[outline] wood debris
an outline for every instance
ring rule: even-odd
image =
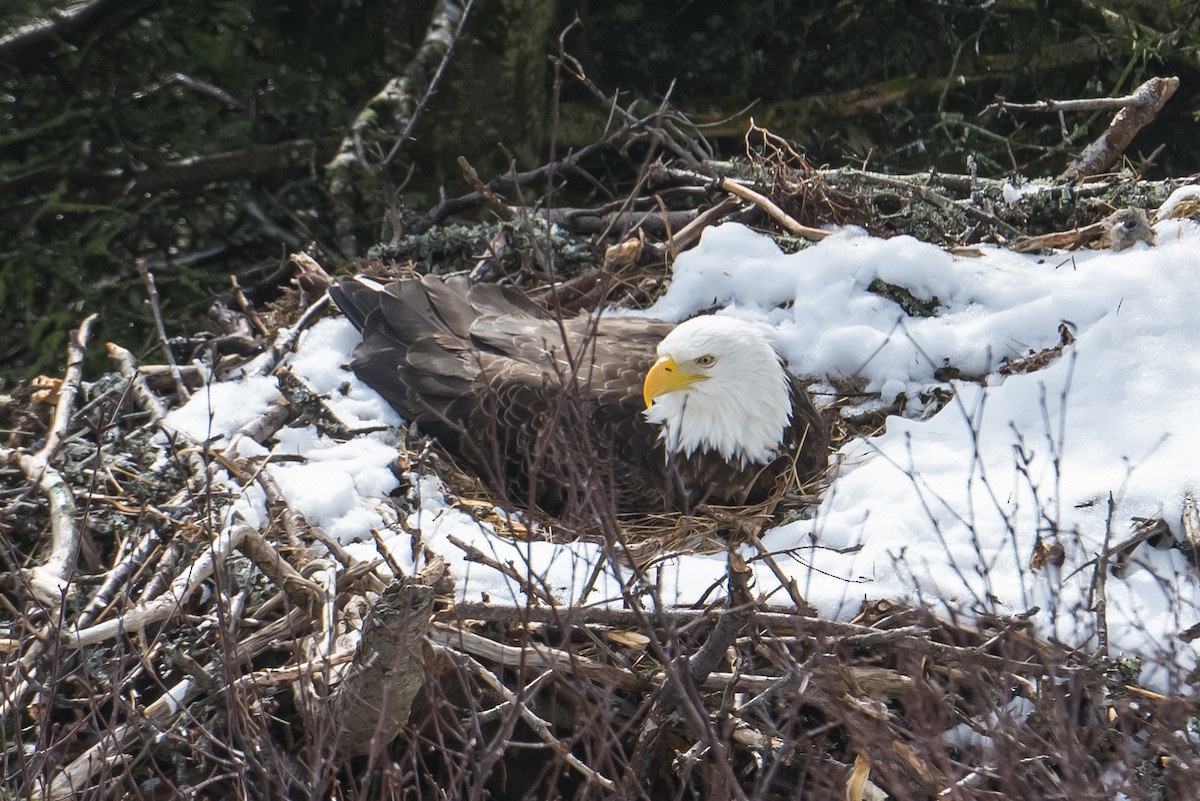
[[[15,794],[51,799],[151,795],[156,788],[231,792],[231,771],[286,795],[332,795],[334,787],[398,788],[397,796],[783,798],[802,786],[812,799],[1059,798],[1137,762],[1157,787],[1189,787],[1194,746],[1173,736],[1188,699],[1136,687],[1137,666],[1036,639],[1024,613],[962,622],[885,599],[867,600],[855,621],[829,620],[812,608],[759,535],[811,499],[789,498],[755,510],[707,509],[694,518],[622,521],[607,532],[589,587],[607,570],[622,578],[615,596],[572,605],[528,564],[500,559],[471,543],[450,539],[469,563],[496,571],[522,599],[465,599],[438,555],[429,553],[400,498],[394,524],[412,543],[407,562],[391,553],[369,558],[308,523],[260,457],[244,456],[234,442],[269,444],[287,427],[311,425],[337,439],[357,436],[285,367],[301,332],[324,313],[329,274],[312,254],[296,254],[258,287],[237,287],[212,305],[218,334],[192,343],[199,363],[141,365],[117,343],[108,347],[116,372],[90,386],[85,408],[77,407],[90,320],[79,327],[62,381],[31,390],[26,400],[57,404],[48,424],[26,408],[30,428],[0,450],[7,623],[0,630],[0,715],[36,780]],[[784,140],[755,125],[747,139],[747,167],[695,159],[685,119],[624,116],[605,148],[657,142],[678,160],[647,168],[640,194],[585,214],[510,205],[503,191],[585,162],[578,152],[542,169],[485,182],[466,164],[474,195],[444,199],[410,235],[380,248],[367,269],[379,277],[411,272],[419,248],[450,240],[438,226],[457,210],[503,205],[507,220],[480,225],[443,265],[522,284],[565,310],[646,301],[669,280],[671,260],[710,226],[731,219],[765,226],[789,247],[804,247],[837,224],[864,224],[875,234],[917,233],[936,220],[931,238],[950,248],[1013,240],[1002,184],[947,176],[883,176],[860,170],[817,170]],[[163,418],[189,394],[235,370],[276,377],[284,396],[220,447],[175,432]],[[396,459],[402,472],[444,477],[458,496],[454,504],[511,542],[541,546],[581,535],[499,509],[427,443],[412,435]],[[723,559],[725,573],[696,608],[667,608],[655,590],[660,563],[686,549]],[[1064,215],[1106,216],[1126,183],[1090,184],[1064,200]],[[1150,520],[1089,565],[1098,577],[1128,561],[1164,527]],[[1007,362],[1003,376],[1040,370],[1067,352],[1075,337],[1064,322],[1058,344]],[[875,289],[913,315],[936,315],[940,304],[893,283]],[[1063,564],[1061,545],[1049,532],[1031,553],[1030,568],[1044,574]],[[253,522],[228,514],[234,499],[250,492],[263,497],[264,519]],[[560,276],[567,254],[605,254],[601,268]],[[780,579],[779,595],[763,599],[751,581],[756,563]],[[668,208],[660,195],[675,191],[699,200],[688,210]],[[1194,548],[1195,503],[1185,508],[1184,528]],[[1019,774],[995,765],[996,743]]]

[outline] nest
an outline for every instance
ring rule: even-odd
[[[1186,719],[1195,713],[1187,696],[1157,694],[1136,685],[1137,667],[1037,639],[1025,617],[957,620],[875,599],[852,622],[822,619],[757,538],[765,526],[802,512],[795,488],[757,509],[703,509],[699,515],[625,520],[602,537],[498,511],[478,481],[404,437],[398,468],[407,475],[437,471],[466,510],[512,540],[595,538],[605,559],[628,569],[620,608],[561,604],[538,577],[462,544],[468,556],[508,575],[526,603],[461,602],[443,561],[410,532],[419,570],[406,572],[385,556],[368,562],[305,520],[259,458],[244,455],[237,442],[266,443],[287,425],[311,425],[336,437],[353,437],[317,394],[287,379],[282,361],[305,326],[322,314],[328,276],[314,258],[298,253],[278,275],[269,313],[259,316],[241,291],[213,305],[219,334],[205,342],[209,375],[195,365],[139,365],[127,349],[108,345],[117,371],[83,390],[81,366],[93,321],[84,321],[70,344],[65,375],[5,399],[10,442],[0,451],[5,608],[0,716],[8,741],[5,776],[16,795],[44,797],[194,794],[204,796],[599,798],[1029,799],[1188,796],[1198,755]],[[817,225],[879,217],[864,183],[898,191],[896,179],[815,170],[783,141],[756,128],[747,178],[666,166],[649,176],[652,184],[710,192],[715,198],[654,237],[640,232],[613,244],[601,269],[558,285],[546,295],[567,309],[609,302],[644,303],[666,281],[660,265],[717,220],[747,218],[774,225],[783,242],[824,235]],[[170,429],[165,413],[206,382],[246,368],[280,378],[286,395],[219,448]],[[653,590],[660,560],[684,551],[724,558],[725,573],[695,608],[666,608]],[[757,598],[749,585],[747,557],[778,573],[787,597]],[[259,522],[228,514],[236,497],[261,492],[268,514]],[[910,185],[913,206],[954,183]],[[411,268],[384,253],[370,264],[379,274]],[[838,431],[853,436],[853,417],[843,416]],[[500,264],[496,274],[536,275]],[[860,431],[878,427],[878,416],[862,419]]]

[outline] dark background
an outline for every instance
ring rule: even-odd
[[[204,310],[233,274],[249,285],[276,267],[285,252],[312,244],[327,269],[342,269],[382,237],[385,203],[378,174],[363,176],[350,199],[330,197],[326,164],[364,104],[409,64],[434,12],[433,3],[362,0],[287,3],[268,0],[101,3],[97,22],[38,44],[11,47],[19,28],[63,3],[23,0],[0,15],[0,128],[0,380],[8,384],[61,369],[66,335],[90,311],[101,313],[96,341],[115,340],[146,357],[157,347],[136,260],[144,258],[156,276],[170,333],[189,334],[205,326]],[[738,156],[748,117],[793,141],[818,165],[855,165],[877,170],[966,172],[969,155],[981,176],[1052,176],[1105,127],[1112,112],[1078,113],[1058,116],[980,114],[999,95],[1015,101],[1122,95],[1152,76],[1179,75],[1182,88],[1130,148],[1124,167],[1150,179],[1200,172],[1200,138],[1196,134],[1200,54],[1200,13],[1195,2],[1076,0],[809,2],[478,0],[442,85],[387,175],[402,208],[419,214],[446,195],[468,191],[455,159],[465,155],[484,179],[547,162],[552,140],[559,154],[597,139],[608,111],[575,82],[566,81],[556,108],[549,56],[557,52],[560,33],[578,17],[564,44],[600,89],[650,110],[669,89],[672,105],[697,122],[719,122],[707,134],[719,157]],[[633,177],[615,168],[600,178],[616,193]],[[337,217],[353,220],[353,231],[334,232]],[[599,201],[585,190],[570,199],[579,205]],[[382,161],[382,146],[365,154],[368,166]],[[185,160],[225,153],[222,162]]]

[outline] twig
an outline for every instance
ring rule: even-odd
[[[233,295],[240,309],[256,332],[262,337],[267,337],[269,332],[246,297],[244,292],[236,276],[230,275],[229,277],[232,289]]]
[[[186,399],[190,397],[190,393],[184,383],[170,346],[169,341],[161,311],[158,293],[153,274],[148,268],[144,260],[138,259],[135,264],[145,286],[160,344],[166,361],[170,368],[178,392],[181,398]]]
[[[494,621],[570,622],[575,625],[595,624],[628,628],[640,626],[645,620],[644,614],[635,611],[594,607],[568,609],[531,607],[525,608],[479,603],[460,603],[455,610],[461,618]],[[905,627],[899,631],[902,636],[894,643],[919,650],[927,650],[948,661],[971,663],[997,670],[1043,674],[1044,664],[986,653],[975,647],[948,644],[931,639],[929,630],[922,627]],[[875,637],[888,630],[790,612],[758,610],[755,615],[756,623],[769,629],[792,632],[802,631],[819,642],[821,638],[843,639],[855,636]],[[713,611],[676,609],[659,611],[655,616],[665,624],[680,628],[696,622],[713,614],[725,614],[722,610]],[[1065,675],[1078,669],[1065,663],[1054,668]]]
[[[352,576],[364,575],[369,589],[374,592],[381,592],[388,586],[375,572],[375,568],[382,563],[383,559],[366,562],[357,559],[337,540],[319,528],[310,527],[301,515],[292,508],[287,498],[268,469],[260,469],[254,475],[254,480],[265,493],[269,515],[280,524],[287,541],[286,548],[303,552],[314,540],[323,544],[344,568],[343,580]]]
[[[507,667],[525,666],[537,670],[552,669],[577,676],[596,683],[610,684],[626,691],[645,687],[644,680],[631,671],[617,666],[607,665],[567,651],[540,645],[531,645],[523,647],[505,645],[457,627],[434,621],[429,634],[429,641],[469,653]]]
[[[806,226],[801,224],[777,206],[773,201],[742,183],[719,175],[716,181],[716,186],[755,204],[765,211],[791,233],[811,239],[820,240],[830,235],[830,231]]]
[[[713,206],[699,214],[675,233],[666,244],[666,250],[673,257],[677,254],[689,248],[694,242],[698,240],[703,230],[737,210],[741,205],[734,196],[726,196]]]
[[[749,581],[752,571],[738,552],[731,549],[727,555],[728,593],[726,613],[720,617],[703,644],[688,660],[688,669],[693,683],[702,684],[708,676],[714,672],[719,661],[724,658],[727,651],[734,643],[738,634],[752,616],[754,604],[749,592]]]
[[[1151,106],[1158,102],[1158,93],[1162,87],[1154,83],[1178,79],[1153,78],[1139,86],[1133,93],[1118,98],[1086,98],[1063,100],[1042,100],[1029,103],[1015,103],[1000,99],[984,108],[984,113],[997,110],[1042,112],[1087,111]]]
[[[635,118],[611,131],[601,139],[569,153],[560,159],[555,159],[537,168],[522,173],[510,172],[484,184],[490,192],[497,194],[519,188],[523,185],[544,180],[548,175],[563,174],[586,174],[579,165],[588,158],[596,154],[615,147],[619,144],[626,146],[650,136],[650,125],[660,116],[657,112],[642,118]],[[441,224],[452,215],[478,205],[484,197],[479,192],[473,191],[464,195],[444,200],[428,212],[423,219],[410,226],[409,233],[419,234]]]
[[[756,534],[748,533],[747,538],[748,542],[755,547],[759,554],[759,558],[765,563],[772,573],[788,593],[798,612],[811,616],[815,610],[806,600],[800,591],[795,577],[788,576],[762,541]]]
[[[272,544],[257,530],[247,528],[239,548],[249,559],[287,595],[292,603],[299,608],[307,608],[313,597],[319,597],[323,590],[320,585],[304,577],[286,560],[277,547]]]
[[[7,461],[16,464],[30,481],[37,483],[48,501],[50,510],[51,544],[49,554],[45,562],[29,570],[26,577],[30,591],[39,602],[56,609],[70,589],[68,575],[74,568],[79,548],[79,532],[75,522],[76,507],[72,490],[63,477],[50,463],[59,450],[67,432],[82,378],[82,367],[91,330],[97,316],[93,314],[85,318],[68,342],[67,366],[59,390],[53,421],[42,448],[32,454],[0,448],[0,463]]]
[[[144,410],[148,412],[155,421],[161,421],[167,413],[166,404],[149,388],[145,376],[130,351],[114,343],[108,342],[106,347],[109,358],[117,363],[119,372],[130,384],[130,389],[137,404]],[[177,372],[172,370],[174,376]]]
[[[913,689],[915,682],[911,677],[894,670],[868,666],[839,666],[811,668],[783,677],[762,675],[713,672],[698,685],[703,689],[712,691],[732,688],[740,691],[759,692],[777,692],[780,688],[780,680],[786,679],[798,686],[812,686],[820,689],[820,693],[829,699],[835,699],[848,692],[855,687],[866,695],[894,700],[902,697]]]
[[[480,179],[477,172],[464,156],[459,156],[457,162],[465,180],[492,210],[503,220],[512,220],[514,216],[513,211],[503,203],[496,196]]]
[[[819,241],[830,235],[830,231],[803,225],[790,216],[764,195],[746,185],[745,183],[725,176],[708,176],[695,171],[664,167],[657,170],[658,174],[674,180],[712,187],[723,190],[758,206],[790,233]]]
[[[67,432],[82,379],[82,368],[92,328],[97,318],[97,314],[92,314],[83,320],[76,332],[68,341],[67,364],[59,391],[53,422],[43,447],[33,457],[40,462],[47,463],[56,455]]]
[[[235,524],[216,535],[205,550],[175,578],[171,585],[161,596],[133,607],[118,617],[89,627],[64,631],[61,642],[62,647],[75,649],[97,644],[127,633],[140,631],[150,624],[168,619],[179,610],[184,602],[212,573],[216,565],[222,563],[240,544],[247,532],[254,530],[244,524]]]
[[[474,713],[473,717],[481,724],[496,722],[506,715],[515,705],[514,701],[506,700],[493,707]],[[541,673],[523,687],[519,693],[520,697],[529,697],[543,684],[555,675],[552,670],[546,670]],[[438,645],[432,647],[453,655],[460,652]]]
[[[703,213],[693,209],[671,211],[665,216],[650,210],[613,210],[607,207],[599,209],[561,207],[545,208],[516,207],[521,216],[537,216],[576,235],[602,235],[613,229],[629,232],[640,230],[657,237],[666,237],[672,227],[682,229],[697,220]]]
[[[1121,100],[1129,100],[1113,118],[1106,129],[1096,140],[1089,144],[1075,161],[1069,165],[1063,174],[1065,180],[1076,181],[1102,172],[1122,155],[1138,132],[1155,118],[1163,106],[1179,87],[1179,77],[1151,78],[1143,84],[1129,97]]]
[[[174,72],[162,80],[154,83],[133,94],[134,98],[141,99],[174,85],[180,85],[213,98],[222,103],[230,110],[240,110],[245,108],[245,103],[234,97],[228,92],[212,83],[193,77],[181,72]]]
[[[548,745],[563,758],[565,762],[589,780],[594,781],[607,791],[616,791],[616,784],[602,774],[588,766],[572,754],[568,748],[553,735],[551,724],[537,715],[490,671],[468,654],[460,653],[440,645],[442,650],[465,665],[471,672],[517,709],[521,717],[540,739]]]
[[[98,771],[111,763],[115,754],[145,733],[147,724],[165,731],[187,705],[199,698],[206,688],[193,678],[186,678],[166,689],[160,697],[139,711],[139,715],[129,723],[120,724],[102,736],[100,740],[63,768],[43,788],[43,798],[47,801],[65,801],[76,797]],[[283,634],[293,634],[303,623],[307,616],[306,611],[297,609],[273,624],[237,643],[236,652],[243,658],[250,659],[271,648]],[[210,675],[222,675],[225,667],[216,661],[204,666],[204,671]],[[238,685],[257,678],[259,674],[255,673],[239,678]],[[312,670],[306,662],[293,668],[298,672]],[[330,658],[344,659],[344,653]]]
[[[291,326],[283,328],[278,332],[269,352],[261,357],[253,372],[257,375],[264,376],[273,372],[283,358],[294,348],[300,333],[313,323],[318,315],[330,303],[328,294],[322,296],[310,305],[296,322]]]
[[[644,124],[645,120],[638,120],[631,111],[620,107],[615,96],[609,99],[587,76],[582,65],[576,58],[565,52],[562,35],[560,35],[558,56],[551,58],[552,62],[566,69],[567,73],[581,83],[599,100],[609,106],[612,113],[624,119],[625,126],[632,130],[640,129]],[[661,146],[688,164],[698,164],[697,156],[670,136],[666,136],[659,125],[646,131]],[[683,117],[677,114],[671,115],[667,114],[666,98],[671,94],[669,89],[655,117]],[[696,137],[688,140],[694,142]],[[690,122],[684,122],[691,127]]]
[[[301,663],[275,668],[267,668],[244,675],[237,680],[236,686],[247,688],[280,685],[290,683],[306,677],[319,676],[329,668],[349,663],[357,652],[352,647],[314,658]]]
[[[82,754],[58,772],[42,791],[42,798],[46,801],[62,801],[78,797],[78,793],[86,787],[92,776],[108,763],[112,754],[122,748],[148,725],[166,729],[174,717],[188,704],[201,694],[203,687],[192,678],[186,678],[166,690],[158,699],[146,706],[134,721],[116,726]]]
[[[445,49],[438,66],[420,102],[412,112],[402,133],[381,163],[381,169],[386,169],[398,156],[406,142],[410,140],[416,125],[437,90],[456,45],[460,39],[473,6],[473,0],[467,0],[461,11],[456,25],[444,45]],[[451,17],[451,7],[447,6],[435,13],[434,22],[426,36],[427,43],[436,39],[447,39],[446,29]]]
[[[107,343],[106,347],[110,358],[116,362],[121,375],[129,381],[134,400],[145,411],[149,413],[151,418],[165,435],[173,448],[182,442],[190,447],[183,449],[188,467],[194,479],[199,483],[203,482],[208,472],[208,466],[204,458],[203,451],[193,439],[163,423],[167,410],[166,405],[148,386],[142,371],[131,352],[113,343]],[[178,376],[177,371],[173,371],[174,376]]]
[[[87,627],[97,618],[124,587],[129,579],[146,561],[155,548],[161,544],[161,539],[155,530],[149,529],[142,536],[136,545],[128,550],[118,558],[112,568],[108,571],[102,584],[80,613],[75,624],[80,627]]]
[[[528,578],[522,575],[510,564],[504,564],[490,557],[484,552],[472,545],[451,534],[447,539],[465,553],[467,561],[477,562],[500,572],[518,585],[525,594],[541,601],[552,607],[557,606],[557,601],[545,590]]]

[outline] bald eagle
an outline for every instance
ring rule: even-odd
[[[691,511],[698,504],[739,505],[763,501],[786,481],[810,482],[825,470],[828,454],[827,431],[806,390],[784,367],[776,350],[756,326],[727,317],[703,316],[678,324],[643,317],[602,315],[559,318],[513,288],[487,284],[470,285],[465,279],[423,276],[380,285],[347,278],[329,290],[332,298],[362,334],[351,365],[356,374],[406,418],[475,470],[489,487],[511,502],[534,505],[553,515],[570,513]]]

